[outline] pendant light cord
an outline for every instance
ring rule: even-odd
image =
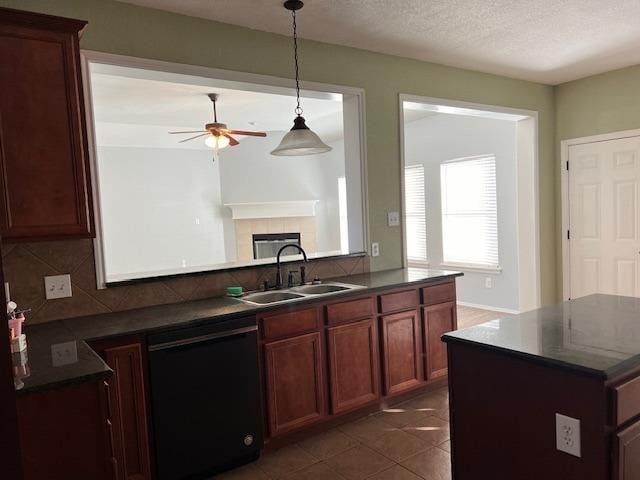
[[[296,14],[296,10],[292,10],[293,28],[294,55],[295,71],[296,93],[297,104],[295,112],[298,116],[302,115],[303,111],[300,105],[300,97],[299,74],[298,46],[297,37],[297,29]]]

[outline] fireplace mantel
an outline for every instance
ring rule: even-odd
[[[232,220],[256,219],[275,218],[302,217],[312,217],[316,215],[315,211],[318,200],[303,200],[299,201],[263,202],[239,203],[229,203],[224,205],[232,210]]]

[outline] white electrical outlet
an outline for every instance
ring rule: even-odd
[[[377,242],[373,242],[371,245],[371,255],[372,257],[376,257],[379,256],[380,252],[379,247],[379,243]]]
[[[490,289],[492,288],[492,278],[490,277],[485,277],[485,288]]]
[[[70,297],[72,296],[71,282],[70,275],[66,274],[67,275],[60,275],[44,277],[46,299],[54,299]]]
[[[556,413],[556,446],[557,450],[564,452],[577,457],[581,457],[581,443],[580,420]]]
[[[390,227],[399,226],[400,224],[400,215],[398,211],[389,211],[388,214],[388,226]]]
[[[54,367],[66,365],[75,363],[78,361],[77,346],[76,341],[70,341],[51,345],[52,364]]]

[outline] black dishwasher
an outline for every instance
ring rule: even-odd
[[[185,328],[149,335],[148,340],[153,428],[157,479],[170,480],[203,478],[257,458],[263,443],[261,405],[259,391],[257,329],[255,316]]]

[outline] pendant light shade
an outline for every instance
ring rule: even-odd
[[[297,105],[295,111],[296,115],[292,129],[284,136],[278,147],[271,152],[272,155],[281,156],[299,156],[319,154],[329,152],[332,148],[323,142],[317,134],[310,130],[302,116],[302,109],[300,105],[300,95],[297,34],[296,11],[302,8],[304,4],[301,0],[288,0],[284,2],[284,7],[292,12],[293,29],[294,56]]]
[[[281,156],[296,156],[311,155],[325,153],[333,149],[321,140],[319,136],[308,128],[305,123],[305,119],[301,116],[297,116],[294,120],[294,125],[290,131],[284,136],[278,147],[271,152],[272,155]]]

